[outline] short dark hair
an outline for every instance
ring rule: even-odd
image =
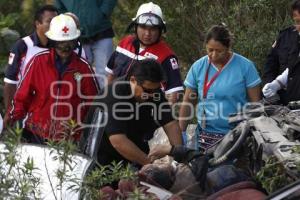
[[[205,44],[206,44],[212,39],[219,42],[226,47],[229,48],[232,44],[233,37],[229,30],[227,29],[226,25],[221,24],[219,25],[215,25],[213,26],[209,29],[205,39]]]
[[[291,4],[291,12],[295,11],[296,9],[299,13],[300,11],[300,0],[293,0]]]
[[[127,80],[129,80],[131,76],[134,76],[138,82],[150,81],[153,82],[163,82],[161,81],[165,80],[165,76],[164,72],[160,63],[153,59],[143,59],[145,60],[137,61],[131,66],[131,67],[128,72],[127,76]]]
[[[58,9],[55,6],[47,4],[48,5],[45,5],[36,10],[34,17],[34,21],[37,21],[42,22],[43,18],[43,15],[45,11],[54,12],[58,13]]]

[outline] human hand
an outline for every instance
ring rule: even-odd
[[[150,150],[150,151],[148,155],[149,159],[150,157],[151,162],[152,162],[157,159],[161,158],[169,154],[171,150],[172,146],[168,145],[160,144],[156,145]]]
[[[272,96],[276,95],[277,92],[280,88],[281,90],[281,87],[277,80],[275,80],[270,83],[268,83],[264,86],[262,90],[263,94],[266,98],[272,97]]]

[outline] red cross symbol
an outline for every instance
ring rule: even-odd
[[[176,63],[178,62],[174,59],[171,60],[172,65],[178,64]]]
[[[69,31],[69,28],[65,26],[64,27],[62,30],[65,34],[66,33]]]

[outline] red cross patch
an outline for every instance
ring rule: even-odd
[[[69,28],[65,26],[64,27],[62,30],[65,34],[66,33],[69,31]]]
[[[170,60],[173,71],[174,70],[179,68],[178,64],[175,58],[171,58]]]
[[[9,56],[8,63],[10,66],[13,62],[15,55],[14,53],[10,53]]]

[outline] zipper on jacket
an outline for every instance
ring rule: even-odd
[[[57,112],[58,102],[60,93],[61,85],[61,81],[62,81],[65,74],[68,73],[73,72],[73,70],[69,71],[67,69],[61,74],[60,75],[58,71],[58,82],[57,86],[58,85],[55,104],[54,116],[56,119]],[[57,133],[56,127],[57,123],[54,123],[54,127],[53,131],[54,135],[54,137]]]

